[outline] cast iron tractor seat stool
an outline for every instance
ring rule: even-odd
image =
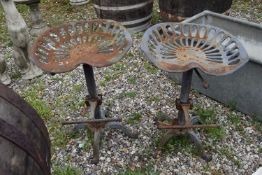
[[[102,96],[97,94],[95,79],[93,69],[93,67],[104,67],[112,65],[121,59],[128,51],[132,45],[132,39],[130,35],[126,30],[126,29],[116,22],[111,20],[91,20],[89,21],[74,22],[50,29],[44,33],[37,39],[32,48],[31,53],[34,63],[45,71],[52,74],[68,72],[73,70],[81,64],[83,64],[84,73],[89,94],[86,98],[86,105],[90,107],[90,113],[89,113],[91,120],[83,121],[64,122],[63,125],[74,124],[83,124],[85,125],[94,132],[93,153],[93,158],[90,162],[95,164],[99,162],[99,150],[101,133],[106,128],[121,129],[128,137],[135,138],[139,135],[120,123],[122,119],[116,118],[107,118],[101,107],[102,101]]]
[[[149,60],[157,67],[168,72],[183,72],[182,78],[180,99],[176,99],[176,108],[179,110],[177,119],[171,119],[173,124],[167,124],[162,121],[158,121],[157,124],[159,129],[166,129],[167,131],[160,142],[160,147],[163,147],[172,137],[180,135],[188,135],[196,146],[202,158],[207,161],[211,161],[212,157],[205,152],[201,142],[197,135],[193,130],[199,128],[209,128],[220,127],[215,124],[205,125],[201,125],[197,117],[190,117],[189,111],[192,107],[191,99],[189,98],[190,94],[193,70],[194,70],[202,82],[204,87],[208,88],[207,82],[203,79],[198,71],[198,68],[205,73],[216,76],[226,75],[235,71],[248,62],[248,57],[245,50],[241,44],[237,39],[227,32],[215,27],[195,24],[179,23],[161,23],[149,28],[144,35],[141,45],[141,49]]]

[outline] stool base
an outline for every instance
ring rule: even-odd
[[[117,118],[104,118],[104,117],[101,119],[92,119],[84,121],[68,122],[64,122],[61,124],[66,125],[77,124],[74,129],[74,130],[83,129],[88,129],[92,131],[93,133],[93,141],[92,145],[93,149],[93,154],[92,158],[90,162],[92,164],[98,164],[99,162],[100,143],[102,138],[101,138],[105,129],[116,129],[120,130],[127,136],[131,138],[138,138],[138,133],[133,131],[129,128],[121,123],[121,119]]]
[[[164,146],[168,143],[168,141],[175,137],[180,136],[189,136],[189,137],[192,142],[196,147],[199,154],[206,162],[210,162],[212,160],[212,156],[205,152],[203,146],[203,145],[198,136],[193,130],[193,128],[187,127],[185,125],[184,129],[183,126],[177,124],[173,125],[163,124],[162,122],[158,121],[157,123],[158,129],[168,129],[168,131],[164,134],[160,140],[160,144],[159,146],[160,150],[163,150]],[[206,128],[208,126],[202,125],[194,125],[200,123],[200,121],[196,118],[198,117],[195,117],[191,120],[193,125],[191,126],[196,126],[196,128],[199,128],[199,126],[202,126]],[[178,123],[178,120],[174,119],[172,124],[177,123]],[[170,118],[168,119],[166,115],[165,117],[165,120],[171,120]],[[214,125],[214,127],[217,127],[217,125]],[[176,129],[176,127],[179,128],[181,129]],[[174,127],[175,129],[171,128]]]

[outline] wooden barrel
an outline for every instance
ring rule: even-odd
[[[219,13],[223,13],[230,9],[230,8],[232,4],[232,0],[159,0],[160,15],[163,21],[181,21],[188,17],[194,16],[195,15],[205,10],[208,10],[213,11]]]
[[[0,83],[0,156],[0,175],[50,175],[50,142],[47,130],[42,119],[38,115],[34,109],[29,105],[20,97],[10,89]]]
[[[127,28],[131,33],[142,31],[148,28],[149,27],[152,16],[153,4],[153,0],[94,0],[94,7],[98,18],[107,19],[111,19],[119,22]]]

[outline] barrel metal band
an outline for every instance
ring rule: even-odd
[[[132,32],[130,33],[135,32],[139,32],[144,30],[148,28],[147,27],[151,26],[150,25],[150,21],[148,22],[145,23],[145,24],[137,26],[138,27],[127,27],[129,32]]]
[[[140,23],[144,21],[145,21],[149,20],[152,16],[152,14],[151,14],[147,16],[146,17],[135,20],[130,21],[120,22],[122,25],[130,25]]]
[[[2,98],[15,107],[20,111],[27,117],[31,120],[34,125],[40,130],[42,135],[46,142],[48,146],[48,152],[50,152],[50,142],[49,135],[44,123],[38,115],[36,111],[19,96],[6,86],[0,83],[0,98]],[[49,155],[50,157],[52,156],[50,155]]]
[[[137,8],[140,8],[147,5],[154,2],[152,1],[154,0],[149,0],[149,1],[133,5],[125,6],[116,7],[100,6],[96,4],[94,4],[94,7],[101,10],[106,10],[110,11],[119,10],[117,11],[123,10],[121,11],[125,10],[129,10]]]
[[[0,136],[6,139],[11,142],[17,146],[25,152],[29,154],[37,163],[43,171],[45,175],[50,175],[50,171],[48,165],[48,163],[42,158],[44,157],[41,152],[37,150],[37,148],[32,145],[36,145],[30,141],[27,136],[20,131],[12,125],[8,124],[7,122],[2,119],[0,119]]]

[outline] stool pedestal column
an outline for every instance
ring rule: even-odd
[[[166,124],[159,122],[158,123],[158,128],[161,129],[168,129],[168,130],[164,135],[160,141],[160,146],[162,149],[164,145],[171,139],[176,136],[183,135],[188,135],[193,143],[195,144],[201,157],[208,162],[211,161],[212,157],[210,155],[206,154],[204,150],[201,142],[197,135],[193,130],[195,128],[212,128],[217,127],[219,126],[214,124],[210,125],[197,125],[201,121],[196,121],[196,118],[190,118],[189,113],[190,108],[192,108],[192,103],[190,97],[189,99],[191,89],[192,79],[193,69],[190,70],[183,73],[181,90],[180,97],[177,101],[176,104],[178,111],[178,119],[173,119],[172,121],[172,125]]]
[[[82,125],[82,126],[78,128],[82,128],[83,125],[85,126],[92,131],[94,135],[93,144],[93,156],[91,160],[92,165],[93,164],[97,164],[99,161],[99,155],[101,136],[105,128],[106,129],[118,129],[122,131],[125,135],[131,138],[136,138],[138,137],[138,133],[133,131],[129,128],[121,123],[121,119],[117,118],[107,118],[106,111],[103,111],[101,107],[102,101],[102,96],[97,94],[95,79],[93,69],[93,67],[87,64],[83,64],[84,74],[85,74],[86,84],[88,91],[89,95],[87,95],[86,100],[86,104],[89,108],[89,116],[91,119],[86,121],[74,122],[64,122],[63,125],[74,124]]]

